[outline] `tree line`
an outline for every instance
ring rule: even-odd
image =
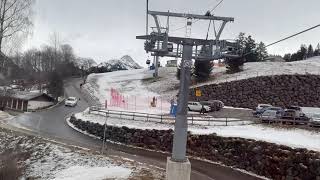
[[[299,50],[297,50],[297,52],[290,54],[292,53],[288,53],[284,55],[283,59],[287,62],[297,61],[302,60],[316,56],[320,56],[320,44],[318,43],[315,50],[311,44],[307,47],[305,44],[301,45]]]
[[[227,73],[235,73],[241,71],[242,71],[243,64],[246,62],[261,62],[265,60],[268,56],[268,54],[267,49],[265,43],[261,42],[257,43],[251,35],[246,35],[245,33],[241,32],[236,39],[236,40],[238,47],[238,52],[239,58],[227,58],[226,57],[225,62],[227,69]]]

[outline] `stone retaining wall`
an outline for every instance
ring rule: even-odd
[[[221,100],[228,106],[247,108],[255,108],[260,103],[267,103],[276,106],[284,107],[294,105],[309,107],[320,107],[320,76],[316,75],[279,75],[275,76],[265,76],[218,84],[206,85],[198,88],[202,90],[202,97],[195,97],[195,89],[190,90],[190,100]]]
[[[320,153],[303,149],[294,149],[285,146],[259,141],[251,140],[240,138],[232,138],[220,137],[215,134],[207,135],[193,135],[189,134],[188,136],[187,151],[188,155],[210,160],[217,162],[221,162],[226,165],[232,166],[252,172],[256,174],[278,180],[292,180],[296,179],[313,180],[320,180]],[[107,126],[106,138],[112,141],[118,142],[129,145],[155,150],[160,150],[166,152],[171,152],[172,148],[173,130],[148,130],[132,129],[125,127],[117,127]],[[103,134],[104,126],[97,123],[87,122],[73,118],[69,121],[79,129],[80,129],[103,139]]]

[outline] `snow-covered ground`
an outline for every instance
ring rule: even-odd
[[[153,72],[145,69],[139,70],[121,71],[102,74],[93,74],[88,77],[87,87],[93,89],[93,94],[100,99],[100,102],[104,104],[105,100],[111,101],[111,88],[115,89],[121,93],[124,97],[129,97],[124,99],[130,101],[127,106],[114,107],[108,106],[108,109],[121,110],[126,110],[150,113],[168,113],[170,105],[169,100],[176,95],[178,91],[178,81],[175,76],[176,72],[176,68],[159,68],[159,74],[160,78],[156,81],[151,78]],[[270,127],[266,127],[261,125],[233,126],[217,126],[220,124],[211,124],[209,125],[201,123],[189,127],[190,132],[197,134],[205,134],[216,133],[221,136],[225,136],[240,137],[266,141],[295,147],[302,147],[314,150],[320,151],[320,133],[299,129],[286,129]],[[270,75],[295,74],[313,74],[320,75],[320,57],[314,57],[307,60],[292,62],[262,62],[246,63],[244,66],[244,71],[234,74],[225,74],[225,67],[218,67],[214,68],[213,73],[214,79],[202,84],[197,84],[197,86],[208,84],[245,79],[253,77]],[[109,118],[107,124],[115,126],[127,126],[131,128],[154,129],[168,129],[173,128],[173,121],[166,124],[151,122],[138,121],[136,122],[123,119],[113,118]],[[95,115],[80,114],[76,114],[80,118],[104,124],[106,118],[90,117]],[[162,106],[154,108],[150,107],[150,103],[153,97],[162,98],[161,102]],[[316,109],[304,108],[304,112],[308,114],[317,113]],[[135,97],[136,100],[130,99],[130,97]]]
[[[151,113],[168,113],[170,105],[169,101],[173,98],[176,98],[179,86],[179,82],[176,77],[176,68],[159,68],[159,75],[160,78],[156,81],[152,79],[152,71],[145,69],[111,72],[112,73],[94,74],[89,75],[87,83],[85,86],[88,89],[99,99],[101,104],[105,104],[106,100],[107,100],[110,109],[119,110],[126,110]],[[314,57],[309,59],[295,62],[255,62],[245,63],[244,67],[244,71],[233,74],[225,74],[225,67],[214,67],[212,74],[214,78],[204,83],[197,84],[194,86],[200,86],[208,84],[219,83],[232,81],[260,76],[290,74],[315,74],[320,75],[320,57]],[[122,97],[123,103],[111,106],[111,89],[115,89]],[[150,105],[153,97],[157,97],[157,107],[151,107]]]
[[[25,167],[23,174],[24,178],[52,180],[52,179],[59,180],[98,180],[113,179],[117,180],[122,179],[134,179],[137,177],[143,177],[147,179],[163,179],[163,171],[145,164],[138,163],[132,160],[123,158],[116,156],[105,156],[90,152],[84,149],[73,147],[72,148],[47,141],[39,138],[12,134],[14,133],[2,130],[0,133],[1,144],[0,142],[0,156],[6,154],[6,156],[10,156],[9,152],[11,152],[13,156],[20,159],[19,164]],[[1,161],[5,158],[1,158],[0,161]]]
[[[13,118],[15,117],[13,116],[12,116],[9,114],[3,111],[0,111],[0,121],[7,121]]]
[[[285,145],[296,148],[306,148],[311,150],[320,151],[320,132],[314,132],[307,130],[291,128],[287,128],[271,127],[263,125],[240,125],[244,122],[239,122],[239,124],[235,124],[230,126],[223,126],[223,123],[219,125],[214,123],[210,125],[205,124],[191,125],[189,123],[188,131],[194,134],[210,134],[215,133],[220,136],[227,137],[239,137],[258,140]],[[107,125],[111,126],[115,126],[119,127],[126,126],[130,128],[143,129],[154,129],[163,130],[174,129],[174,125],[173,122],[169,123],[162,123],[139,121],[128,120],[116,118],[107,118]],[[92,114],[85,113],[79,113],[75,115],[78,119],[81,119],[85,121],[89,121],[102,124],[102,125],[106,122],[106,118],[100,115]]]
[[[168,120],[164,119],[162,120],[150,117],[150,118],[139,117],[135,117],[135,120],[132,120],[133,118],[132,114],[128,114],[123,113],[120,119],[120,115],[114,115],[110,114],[107,120],[107,124],[111,126],[115,126],[119,127],[126,126],[130,128],[141,129],[157,129],[161,130],[174,129],[174,120]],[[201,132],[201,129],[208,129],[215,126],[226,126],[226,118],[214,118],[213,121],[208,121],[208,119],[213,117],[204,116],[206,117],[195,117],[193,121],[189,118],[188,122],[190,131],[195,131]],[[89,114],[87,109],[83,112],[75,114],[75,117],[84,121],[89,121],[103,125],[106,123],[105,113],[92,112]],[[238,119],[232,118],[228,118],[227,122],[228,126],[235,126],[252,124],[252,121],[243,121]]]
[[[200,86],[209,84],[220,83],[239,80],[242,79],[246,79],[259,76],[279,75],[288,74],[286,75],[297,74],[311,74],[320,75],[320,56],[316,56],[318,57],[313,57],[306,60],[297,61],[293,62],[250,62],[244,64],[244,71],[238,73],[232,74],[225,74],[226,67],[217,67],[213,69],[212,74],[214,76],[213,80],[208,81],[204,83],[200,83],[195,86]]]
[[[142,85],[142,80],[148,78],[152,77],[151,71],[144,69],[139,69],[137,70],[119,71],[107,73],[96,74],[92,74],[88,76],[87,83],[83,88],[91,89],[89,91],[98,98],[101,104],[105,104],[107,100],[108,109],[117,110],[135,111],[140,112],[153,113],[160,114],[165,113],[169,113],[170,109],[170,105],[169,101],[162,99],[159,94],[151,91]],[[153,98],[156,98],[156,107],[151,107],[151,103],[153,100]]]

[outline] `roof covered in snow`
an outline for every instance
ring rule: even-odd
[[[0,91],[0,95],[2,96],[6,96],[11,97],[16,99],[27,100],[31,100],[41,96],[44,96],[50,100],[53,100],[53,98],[48,95],[44,93],[37,93],[35,92],[21,91],[10,90],[5,93],[4,91]]]

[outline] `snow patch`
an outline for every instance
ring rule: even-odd
[[[120,178],[125,179],[129,177],[131,173],[131,170],[126,168],[120,167],[95,167],[77,166],[73,166],[71,167],[63,170],[56,175],[55,180],[89,180],[87,179],[94,180],[103,180],[108,178],[111,179],[118,179]]]

